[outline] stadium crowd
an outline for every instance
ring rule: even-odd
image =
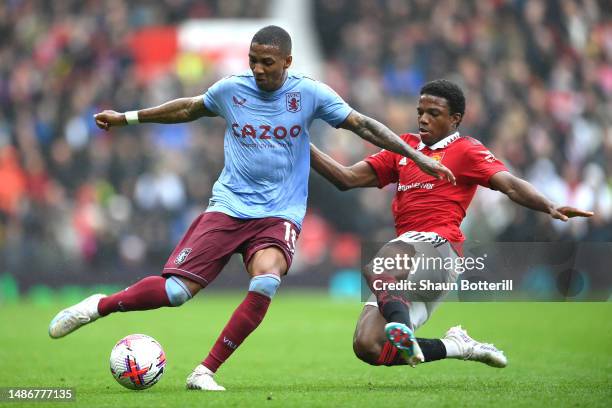
[[[147,82],[140,79],[127,40],[143,27],[173,25],[190,18],[223,17],[264,17],[267,0],[68,1],[11,0],[0,4],[0,271],[44,277],[50,271],[79,274],[87,271],[159,268],[196,214],[203,210],[222,165],[223,121],[218,119],[173,126],[145,125],[104,132],[96,128],[91,115],[103,109],[125,110],[151,106],[176,97],[201,94],[219,76],[212,66],[205,64],[197,80],[178,68]],[[527,241],[570,240],[612,241],[612,9],[602,0],[492,0],[488,1],[364,0],[314,0],[314,23],[324,57],[324,80],[356,108],[402,133],[416,129],[416,100],[422,83],[441,76],[459,82],[467,93],[467,110],[460,131],[481,140],[518,175],[527,179],[556,202],[596,211],[594,218],[564,224],[519,208],[500,194],[480,188],[465,225],[467,236],[479,240]],[[390,204],[394,189],[337,192],[318,176],[311,177],[310,211],[305,221],[294,270],[310,270],[324,263],[328,271],[358,265],[361,241],[386,241],[393,233]],[[313,132],[316,144],[347,165],[376,150],[349,134],[322,126]]]

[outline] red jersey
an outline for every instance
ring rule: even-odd
[[[376,172],[380,188],[392,183],[398,183],[392,207],[396,230],[398,236],[408,231],[434,232],[451,242],[462,243],[465,239],[460,229],[460,225],[466,214],[467,209],[476,191],[478,185],[489,187],[489,178],[499,171],[507,171],[505,165],[500,161],[480,142],[470,137],[461,137],[458,132],[443,139],[430,147],[421,143],[419,136],[414,134],[406,134],[401,136],[410,146],[439,161],[453,172],[456,178],[457,184],[453,185],[445,179],[438,179],[421,171],[414,162],[396,153],[384,150],[365,159]]]

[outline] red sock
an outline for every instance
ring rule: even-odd
[[[167,295],[165,287],[166,279],[160,276],[151,276],[143,279],[123,290],[107,297],[101,299],[98,305],[98,311],[102,317],[114,312],[121,311],[149,310],[171,305]]]
[[[398,349],[392,344],[388,341],[386,341],[381,351],[381,353],[375,365],[383,365],[387,366],[400,365],[405,365],[406,363]]]
[[[206,367],[215,373],[220,365],[224,363],[241,343],[246,339],[250,333],[256,329],[263,319],[266,313],[271,300],[270,298],[257,292],[249,291],[246,297],[233,314],[214,345],[206,359],[201,363]]]

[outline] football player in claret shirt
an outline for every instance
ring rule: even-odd
[[[409,144],[426,155],[440,161],[456,175],[456,184],[434,178],[422,173],[409,161],[400,154],[384,150],[348,167],[341,165],[311,144],[311,166],[320,174],[342,190],[358,187],[383,187],[391,183],[398,183],[392,206],[397,238],[384,245],[370,264],[364,266],[363,275],[374,295],[366,304],[358,321],[354,337],[354,352],[362,361],[375,365],[412,365],[448,358],[479,361],[495,367],[505,367],[507,363],[505,355],[491,344],[481,343],[473,339],[459,326],[450,328],[443,339],[416,339],[413,332],[425,323],[447,291],[422,290],[394,290],[393,286],[384,286],[380,283],[397,283],[400,277],[418,284],[422,279],[439,283],[455,282],[458,275],[454,270],[439,270],[415,267],[408,275],[402,265],[391,264],[390,270],[382,270],[376,259],[397,259],[396,255],[421,256],[447,259],[461,257],[461,244],[465,239],[459,227],[478,185],[498,190],[520,205],[549,214],[553,218],[565,221],[574,216],[590,217],[593,213],[565,206],[559,207],[552,203],[527,182],[510,174],[502,162],[476,139],[460,135],[458,129],[465,111],[465,98],[459,86],[447,80],[434,80],[421,88],[417,111],[419,133],[400,136]]]
[[[224,390],[213,377],[218,368],[262,321],[283,276],[289,269],[306,208],[308,179],[310,170],[309,127],[314,119],[320,119],[335,127],[349,129],[362,138],[381,147],[407,156],[432,177],[445,177],[454,183],[453,174],[440,163],[417,151],[382,124],[353,110],[329,87],[319,82],[288,70],[292,62],[290,35],[278,26],[267,26],[257,32],[252,40],[249,51],[250,72],[224,78],[213,85],[201,96],[173,100],[156,107],[122,113],[106,110],[94,116],[97,126],[104,129],[138,123],[177,123],[193,121],[202,117],[223,117],[226,122],[224,141],[225,166],[214,186],[208,207],[192,224],[167,261],[160,276],[150,276],[113,295],[93,295],[79,303],[60,312],[51,322],[48,332],[52,338],[63,337],[87,323],[112,313],[181,305],[213,281],[234,253],[242,253],[245,267],[251,278],[246,298],[237,308],[206,358],[187,378],[187,387],[192,389]]]

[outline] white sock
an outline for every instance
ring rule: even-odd
[[[421,302],[413,302],[409,309],[410,317],[411,322],[415,331],[419,328],[423,326],[428,319],[428,313],[427,308],[425,303]]]
[[[452,340],[446,339],[441,339],[446,349],[446,354],[447,358],[462,358],[462,353],[460,348],[456,342]]]

